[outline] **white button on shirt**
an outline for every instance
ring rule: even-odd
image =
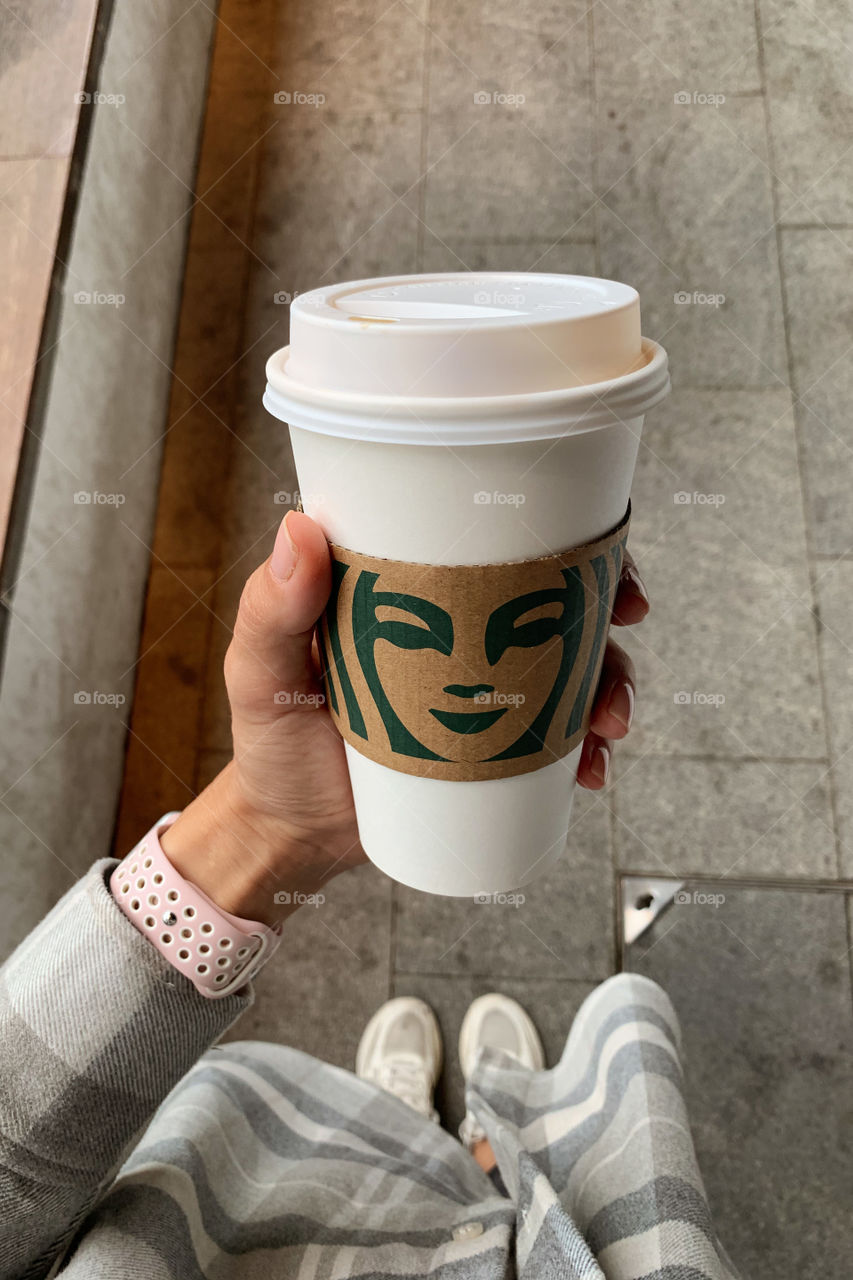
[[[482,1222],[474,1221],[457,1226],[452,1233],[454,1241],[462,1241],[474,1239],[482,1235],[484,1228]]]

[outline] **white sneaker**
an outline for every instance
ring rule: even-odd
[[[389,1092],[427,1118],[437,1123],[439,1118],[433,1106],[433,1092],[442,1066],[442,1045],[439,1027],[433,1011],[424,1001],[411,997],[400,997],[386,1002],[371,1018],[362,1035],[356,1058],[356,1074]]]
[[[537,1031],[529,1016],[519,1003],[499,993],[489,993],[474,1000],[467,1010],[460,1029],[459,1042],[459,1060],[466,1083],[471,1074],[480,1048],[486,1046],[508,1052],[523,1066],[531,1070],[542,1070],[545,1065],[545,1054]],[[469,1110],[459,1127],[460,1140],[469,1150],[487,1135]]]

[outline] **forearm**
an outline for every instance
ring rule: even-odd
[[[171,1088],[253,1001],[251,987],[219,1000],[206,1000],[126,919],[112,898],[107,881],[116,861],[103,858],[64,897],[0,969],[0,1279],[44,1274]]]
[[[103,859],[71,889],[0,970],[0,1280],[44,1275],[113,1177],[123,1159],[169,1091],[253,1001],[249,984],[222,998],[208,999],[160,953],[119,907],[108,887],[115,860]],[[348,825],[327,821],[326,840],[308,839],[279,814],[272,815],[247,800],[232,763],[206,788],[162,835],[161,848],[174,869],[227,913],[271,925],[294,910],[301,899],[358,856]]]

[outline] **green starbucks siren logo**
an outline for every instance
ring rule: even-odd
[[[502,777],[539,768],[565,756],[581,741],[587,729],[627,537],[629,515],[607,536],[583,547],[535,560],[497,565],[430,566],[364,556],[333,545],[333,591],[318,635],[329,704],[341,733],[355,749],[399,771],[452,780]]]

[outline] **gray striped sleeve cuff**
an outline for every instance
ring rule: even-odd
[[[207,1000],[151,946],[116,906],[107,884],[116,859],[101,859],[70,889],[0,969],[0,1278],[39,1275],[93,1203],[168,1092],[251,1004],[255,996],[250,985],[220,1000]]]

